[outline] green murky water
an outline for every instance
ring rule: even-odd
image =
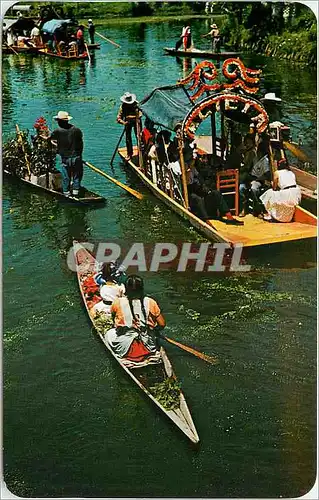
[[[148,291],[158,299],[167,319],[167,334],[219,358],[219,364],[211,366],[168,345],[167,350],[184,389],[201,441],[199,449],[194,450],[180,432],[144,398],[115,364],[92,332],[79,296],[76,278],[66,265],[66,255],[73,238],[93,241],[114,240],[127,245],[137,241],[151,244],[158,242],[204,241],[195,231],[144,190],[135,177],[126,172],[117,160],[115,164],[116,176],[146,194],[145,201],[139,202],[90,171],[85,171],[85,185],[108,198],[105,207],[98,209],[74,207],[5,182],[3,188],[3,231],[4,385],[3,398],[5,479],[10,490],[18,496],[61,497],[73,496],[86,497],[284,497],[301,495],[310,489],[315,479],[316,395],[316,245],[305,242],[266,248],[249,253],[247,257],[253,268],[250,273],[230,274],[176,273],[173,269],[144,274]],[[68,110],[85,135],[85,157],[106,171],[122,128],[115,121],[120,96],[127,90],[142,98],[156,86],[173,83],[183,75],[183,64],[162,55],[162,46],[172,46],[180,33],[181,22],[113,27],[102,32],[122,46],[118,50],[104,41],[90,66],[30,56],[3,56],[3,139],[14,130],[15,123],[30,130],[37,116],[44,115],[51,122],[58,109]],[[243,56],[246,65],[263,67],[262,89],[282,96],[283,121],[290,124],[295,138],[302,133],[306,152],[315,160],[316,148],[316,72],[278,60]],[[206,30],[205,20],[192,23],[195,36]]]

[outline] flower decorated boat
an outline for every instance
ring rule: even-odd
[[[236,202],[231,208],[238,216],[238,170],[229,167],[230,152],[234,150],[236,134],[242,137],[249,132],[254,134],[254,140],[259,141],[263,136],[267,144],[268,169],[270,177],[277,168],[277,162],[286,156],[279,129],[270,128],[268,115],[262,101],[256,97],[259,89],[260,70],[246,68],[239,59],[231,58],[224,61],[222,66],[223,82],[219,77],[217,68],[210,60],[198,63],[189,75],[174,85],[156,88],[138,104],[141,115],[153,122],[158,129],[174,132],[178,128],[176,136],[178,143],[180,171],[178,178],[171,168],[168,160],[161,164],[157,159],[155,163],[156,175],[152,173],[149,158],[145,155],[141,135],[140,117],[137,118],[138,143],[135,147],[133,157],[127,160],[127,148],[121,148],[117,151],[121,157],[151,191],[173,210],[186,219],[210,240],[226,243],[232,247],[239,244],[249,247],[313,238],[317,237],[317,217],[300,206],[296,206],[292,222],[272,223],[254,216],[250,213],[243,218],[244,225],[230,225],[224,220],[203,220],[190,210],[187,183],[187,177],[191,168],[187,171],[183,152],[186,140],[195,142],[199,162],[206,162],[210,169],[210,176],[214,177],[218,187],[218,180],[222,174],[228,175],[233,174],[237,179],[231,191],[222,193],[232,195]]]

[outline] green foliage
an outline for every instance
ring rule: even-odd
[[[111,328],[112,328],[113,324],[111,317],[107,316],[105,313],[101,312],[97,312],[96,316],[94,318],[94,326],[96,330],[99,334],[103,334]]]
[[[171,410],[175,409],[179,407],[180,399],[180,385],[174,377],[169,377],[162,382],[158,383],[151,387],[150,386],[150,391],[157,401],[167,410]]]

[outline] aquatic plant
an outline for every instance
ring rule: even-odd
[[[167,410],[171,410],[175,409],[179,407],[180,399],[180,385],[174,377],[170,377],[161,382],[156,384],[149,389],[152,394],[163,407]]]

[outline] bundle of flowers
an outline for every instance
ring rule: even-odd
[[[95,303],[100,302],[101,298],[99,292],[99,287],[94,280],[93,276],[89,276],[83,281],[82,286],[83,291],[86,299],[87,299],[87,304],[90,309]]]
[[[31,170],[33,174],[38,176],[44,174],[48,172],[54,172],[56,163],[55,154],[53,151],[52,145],[50,141],[45,138],[50,136],[49,128],[45,118],[41,116],[35,122],[33,126],[37,132],[36,136],[32,136],[33,148],[30,161],[31,165]]]

